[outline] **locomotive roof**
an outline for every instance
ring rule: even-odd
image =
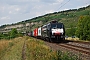
[[[53,24],[64,24],[60,22],[58,23],[49,23],[46,25]]]
[[[64,24],[61,22],[59,22],[55,20],[52,21],[42,26],[43,27],[44,27],[51,24]]]

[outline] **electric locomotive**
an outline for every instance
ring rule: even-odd
[[[50,41],[50,42],[55,41],[56,42],[60,42],[61,40],[65,40],[65,31],[64,24],[63,23],[59,23],[56,21],[51,21],[51,22],[47,24],[42,26],[42,31],[41,29],[42,35],[41,33],[42,37],[43,38]]]

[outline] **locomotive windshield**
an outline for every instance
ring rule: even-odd
[[[51,28],[63,28],[63,24],[58,23],[56,24],[51,24]]]

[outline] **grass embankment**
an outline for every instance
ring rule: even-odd
[[[50,50],[50,48],[44,44],[44,42],[37,39],[37,40],[33,38],[32,38],[28,39],[28,41],[26,42],[27,48],[27,60],[53,60],[53,58],[57,57],[55,56],[56,54],[54,51]]]
[[[23,42],[24,42],[23,38],[19,38],[21,37],[10,40],[5,40],[7,41],[5,45],[4,43],[3,46],[2,52],[3,50],[3,52],[0,53],[3,54],[3,55],[2,55],[0,60],[21,60],[22,56],[21,52],[22,54],[22,50]],[[4,47],[4,45],[8,46],[6,47],[8,48]],[[2,53],[4,52],[4,54]],[[3,40],[2,39],[2,41],[3,41]],[[5,41],[4,40],[4,42],[5,42]],[[1,45],[2,45],[2,44],[1,43]],[[1,48],[1,47],[0,46],[0,48]],[[6,50],[5,51],[5,49],[6,49]]]
[[[0,40],[0,60],[1,60],[1,56],[2,58],[4,54],[7,49],[9,48],[9,44],[11,41],[4,40]]]
[[[49,48],[51,47],[46,46],[44,42],[44,41],[39,40],[34,38],[29,38],[31,39],[28,39],[26,43],[27,47],[27,51],[26,49],[27,53],[26,51],[27,59],[28,60],[78,60],[78,57],[77,56],[70,53],[66,52],[65,53],[61,51],[54,51]]]
[[[70,53],[63,53],[60,51],[53,51],[49,48],[51,47],[46,46],[44,42],[44,41],[39,40],[31,37],[30,38],[28,37],[18,37],[20,38],[16,38],[12,40],[1,40],[0,43],[0,60],[22,60],[22,51],[24,42],[24,40],[26,45],[25,46],[25,56],[24,54],[25,60],[75,60],[78,58],[76,56],[72,56],[68,55]]]

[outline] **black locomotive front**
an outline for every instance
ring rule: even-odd
[[[63,23],[53,22],[51,22],[47,24],[42,27],[42,37],[45,39],[47,39],[51,41],[60,41],[65,39],[65,31]]]

